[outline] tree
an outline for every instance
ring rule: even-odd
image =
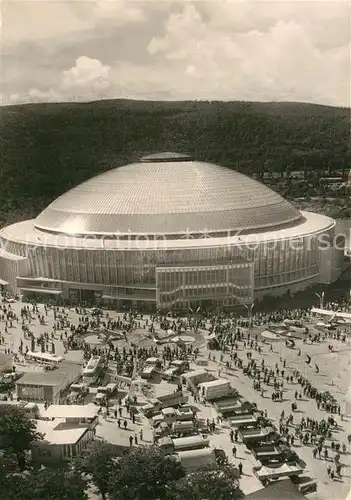
[[[219,467],[213,470],[201,470],[191,473],[173,485],[173,500],[244,500],[244,495],[239,487],[238,474],[237,470],[233,467],[229,465],[224,467]]]
[[[116,459],[120,454],[115,446],[105,441],[95,440],[88,446],[81,456],[77,458],[74,464],[74,469],[78,472],[88,475],[104,500],[105,500],[107,495],[109,482],[116,468]]]
[[[87,487],[86,481],[73,471],[69,471],[61,469],[42,469],[30,475],[28,487],[27,489],[28,493],[28,497],[22,497],[23,500],[87,500],[86,485]]]
[[[87,500],[86,483],[80,476],[71,471],[60,469],[52,469],[45,468],[38,470],[27,470],[26,472],[7,475],[6,489],[2,489],[1,500]]]
[[[17,463],[16,458],[13,454],[9,454],[1,451],[0,456],[0,491],[6,491],[7,485],[9,480],[9,476],[17,471]]]
[[[22,471],[25,466],[25,451],[30,450],[34,443],[42,439],[42,436],[36,431],[36,423],[29,418],[24,412],[23,410],[15,406],[8,405],[0,406],[0,449],[4,450],[7,452],[15,454],[17,458],[18,465]]]
[[[172,498],[170,494],[173,483],[185,476],[185,472],[180,463],[175,461],[173,457],[166,456],[163,451],[155,447],[135,448],[120,459],[117,472],[110,480],[109,497],[113,500],[151,500]]]

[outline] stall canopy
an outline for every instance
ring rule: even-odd
[[[345,312],[340,311],[336,311],[317,308],[312,308],[310,313],[335,319],[341,319],[347,322],[351,322],[351,313],[344,311]]]

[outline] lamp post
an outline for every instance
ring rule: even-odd
[[[253,324],[252,317],[252,313],[254,305],[254,302],[249,305],[244,304],[244,305],[248,312],[248,319],[251,327]]]
[[[316,291],[315,294],[319,299],[320,301],[320,308],[323,309],[324,303],[324,292],[325,294],[324,290],[321,294],[318,294]]]
[[[193,314],[192,315],[194,326],[193,325],[194,333],[197,333],[198,328],[197,317],[198,314],[201,308],[200,306],[196,309],[195,313],[192,308],[189,307],[189,311]]]

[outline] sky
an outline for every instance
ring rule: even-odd
[[[154,100],[210,100],[293,101],[308,102],[337,106],[351,106],[350,61],[351,2],[347,1],[327,0],[294,0],[290,1],[270,0],[209,0],[203,1],[137,0],[1,0],[1,81],[0,96],[2,105],[29,102],[86,101],[110,98],[124,98]]]

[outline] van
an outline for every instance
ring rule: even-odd
[[[162,373],[162,378],[166,380],[171,380],[179,374],[179,368],[175,367],[171,367],[167,369]]]
[[[141,378],[146,379],[147,379],[151,378],[154,374],[156,370],[156,369],[155,365],[148,365],[142,370],[141,377]]]
[[[88,388],[87,384],[81,383],[76,383],[78,384],[73,384],[70,386],[70,390],[73,392],[80,394],[80,393],[84,393],[88,392]]]
[[[189,368],[189,364],[187,361],[181,360],[173,360],[172,362],[171,360],[170,367],[178,368],[178,374],[182,374],[185,370],[187,367],[187,369]]]
[[[117,384],[113,383],[109,383],[105,388],[108,395],[110,395],[114,394],[117,390]]]
[[[34,419],[39,418],[40,414],[40,411],[38,405],[34,403],[27,403],[23,408],[24,411],[26,415],[30,418]]]
[[[72,401],[75,401],[81,397],[85,397],[83,396],[88,393],[88,386],[85,384],[73,384],[69,387],[71,391],[69,396]]]
[[[145,360],[145,364],[148,365],[152,365],[156,367],[159,367],[161,364],[160,359],[156,357],[150,357]]]

